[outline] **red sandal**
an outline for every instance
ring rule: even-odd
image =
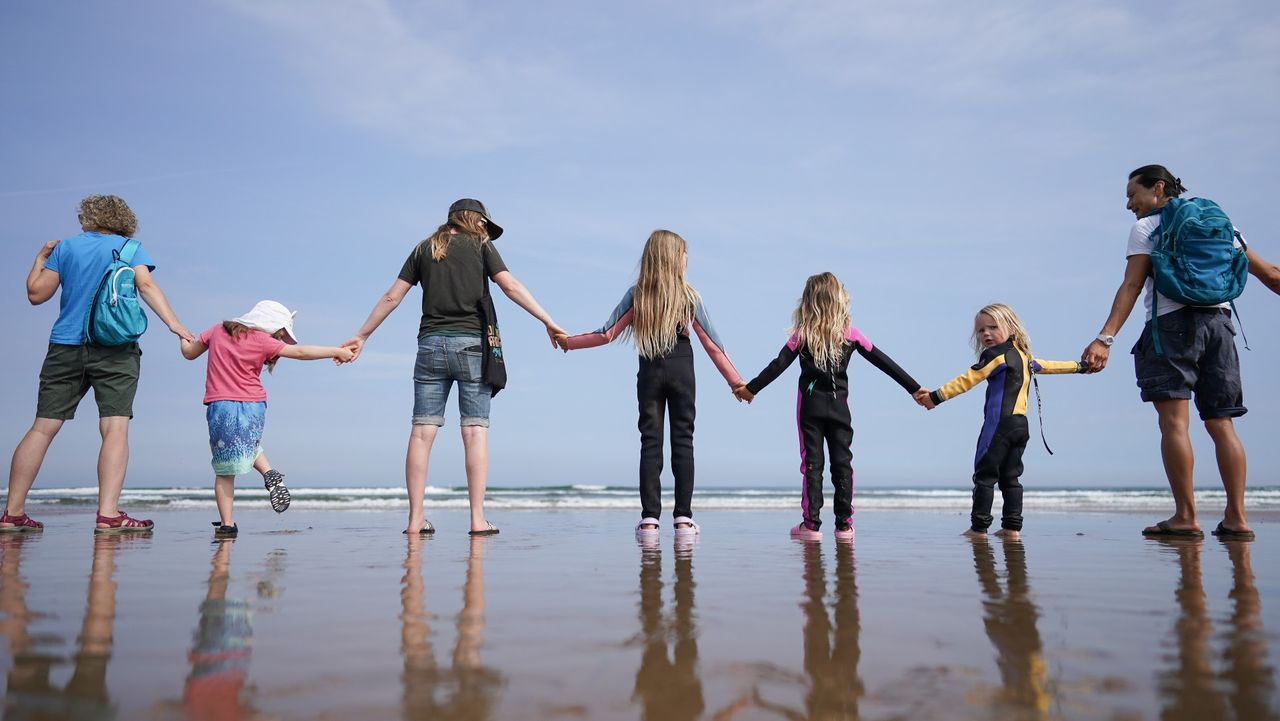
[[[43,524],[32,519],[26,513],[15,516],[11,515],[6,512],[0,518],[0,523],[9,524],[14,524],[7,527],[0,527],[0,533],[27,532],[37,532],[43,530]]]
[[[130,517],[122,511],[118,517],[107,517],[97,513],[96,524],[107,524],[106,528],[95,526],[94,534],[109,533],[147,532],[153,530],[154,524],[151,520],[141,520]]]

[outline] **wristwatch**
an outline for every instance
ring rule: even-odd
[[[1102,343],[1109,348],[1114,344],[1115,340],[1115,336],[1100,333],[1096,336],[1096,340]]]

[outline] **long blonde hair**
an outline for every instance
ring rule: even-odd
[[[1008,334],[1014,345],[1030,359],[1031,355],[1029,336],[1020,319],[1010,306],[1000,303],[993,303],[985,306],[979,310],[977,315],[985,314],[991,317],[1002,331]],[[971,344],[977,356],[981,357],[984,350],[976,327],[971,339]]]
[[[460,233],[476,237],[482,243],[489,241],[488,231],[484,217],[480,213],[469,210],[459,210],[450,214],[446,223],[441,225],[427,240],[430,244],[431,256],[437,262],[443,260],[447,254],[451,236]]]
[[[698,292],[684,278],[688,244],[682,237],[671,231],[659,229],[652,232],[646,243],[641,257],[639,275],[633,295],[633,321],[623,334],[630,333],[640,356],[647,359],[657,358],[669,352],[675,345],[680,327],[688,325],[693,314]]]
[[[818,368],[828,372],[838,368],[842,359],[844,342],[851,320],[849,308],[850,300],[848,292],[836,276],[829,272],[809,276],[792,318],[792,331],[798,335],[800,344],[808,350]]]

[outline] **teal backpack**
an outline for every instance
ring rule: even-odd
[[[140,244],[135,239],[127,239],[122,247],[112,251],[112,260],[103,275],[86,314],[84,330],[85,342],[106,346],[119,346],[138,341],[147,328],[148,320],[140,304],[135,285],[135,273],[131,264],[135,253]]]
[[[1202,198],[1171,198],[1160,212],[1160,224],[1152,234],[1153,249],[1151,253],[1152,275],[1155,288],[1159,293],[1179,303],[1194,306],[1211,306],[1230,301],[1235,314],[1234,300],[1242,293],[1248,276],[1247,246],[1224,211],[1213,201]],[[1156,297],[1152,297],[1152,339],[1157,355],[1164,355],[1158,333]]]

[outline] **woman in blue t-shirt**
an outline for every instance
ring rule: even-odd
[[[6,507],[0,519],[0,532],[40,531],[44,527],[25,513],[25,501],[51,442],[66,420],[73,418],[79,402],[92,387],[99,412],[102,443],[97,467],[99,492],[95,533],[151,531],[152,522],[132,518],[118,509],[118,503],[128,461],[128,428],[139,375],[140,348],[136,342],[112,347],[85,342],[85,317],[99,284],[114,255],[137,232],[137,219],[124,200],[112,195],[91,195],[80,202],[79,219],[83,232],[67,239],[48,241],[37,254],[26,282],[28,300],[35,306],[48,301],[61,288],[59,315],[52,329],[48,350],[41,372],[36,419],[15,450],[11,466]],[[186,340],[196,339],[180,322],[150,273],[155,267],[145,248],[139,246],[132,258],[136,291],[171,332]]]

